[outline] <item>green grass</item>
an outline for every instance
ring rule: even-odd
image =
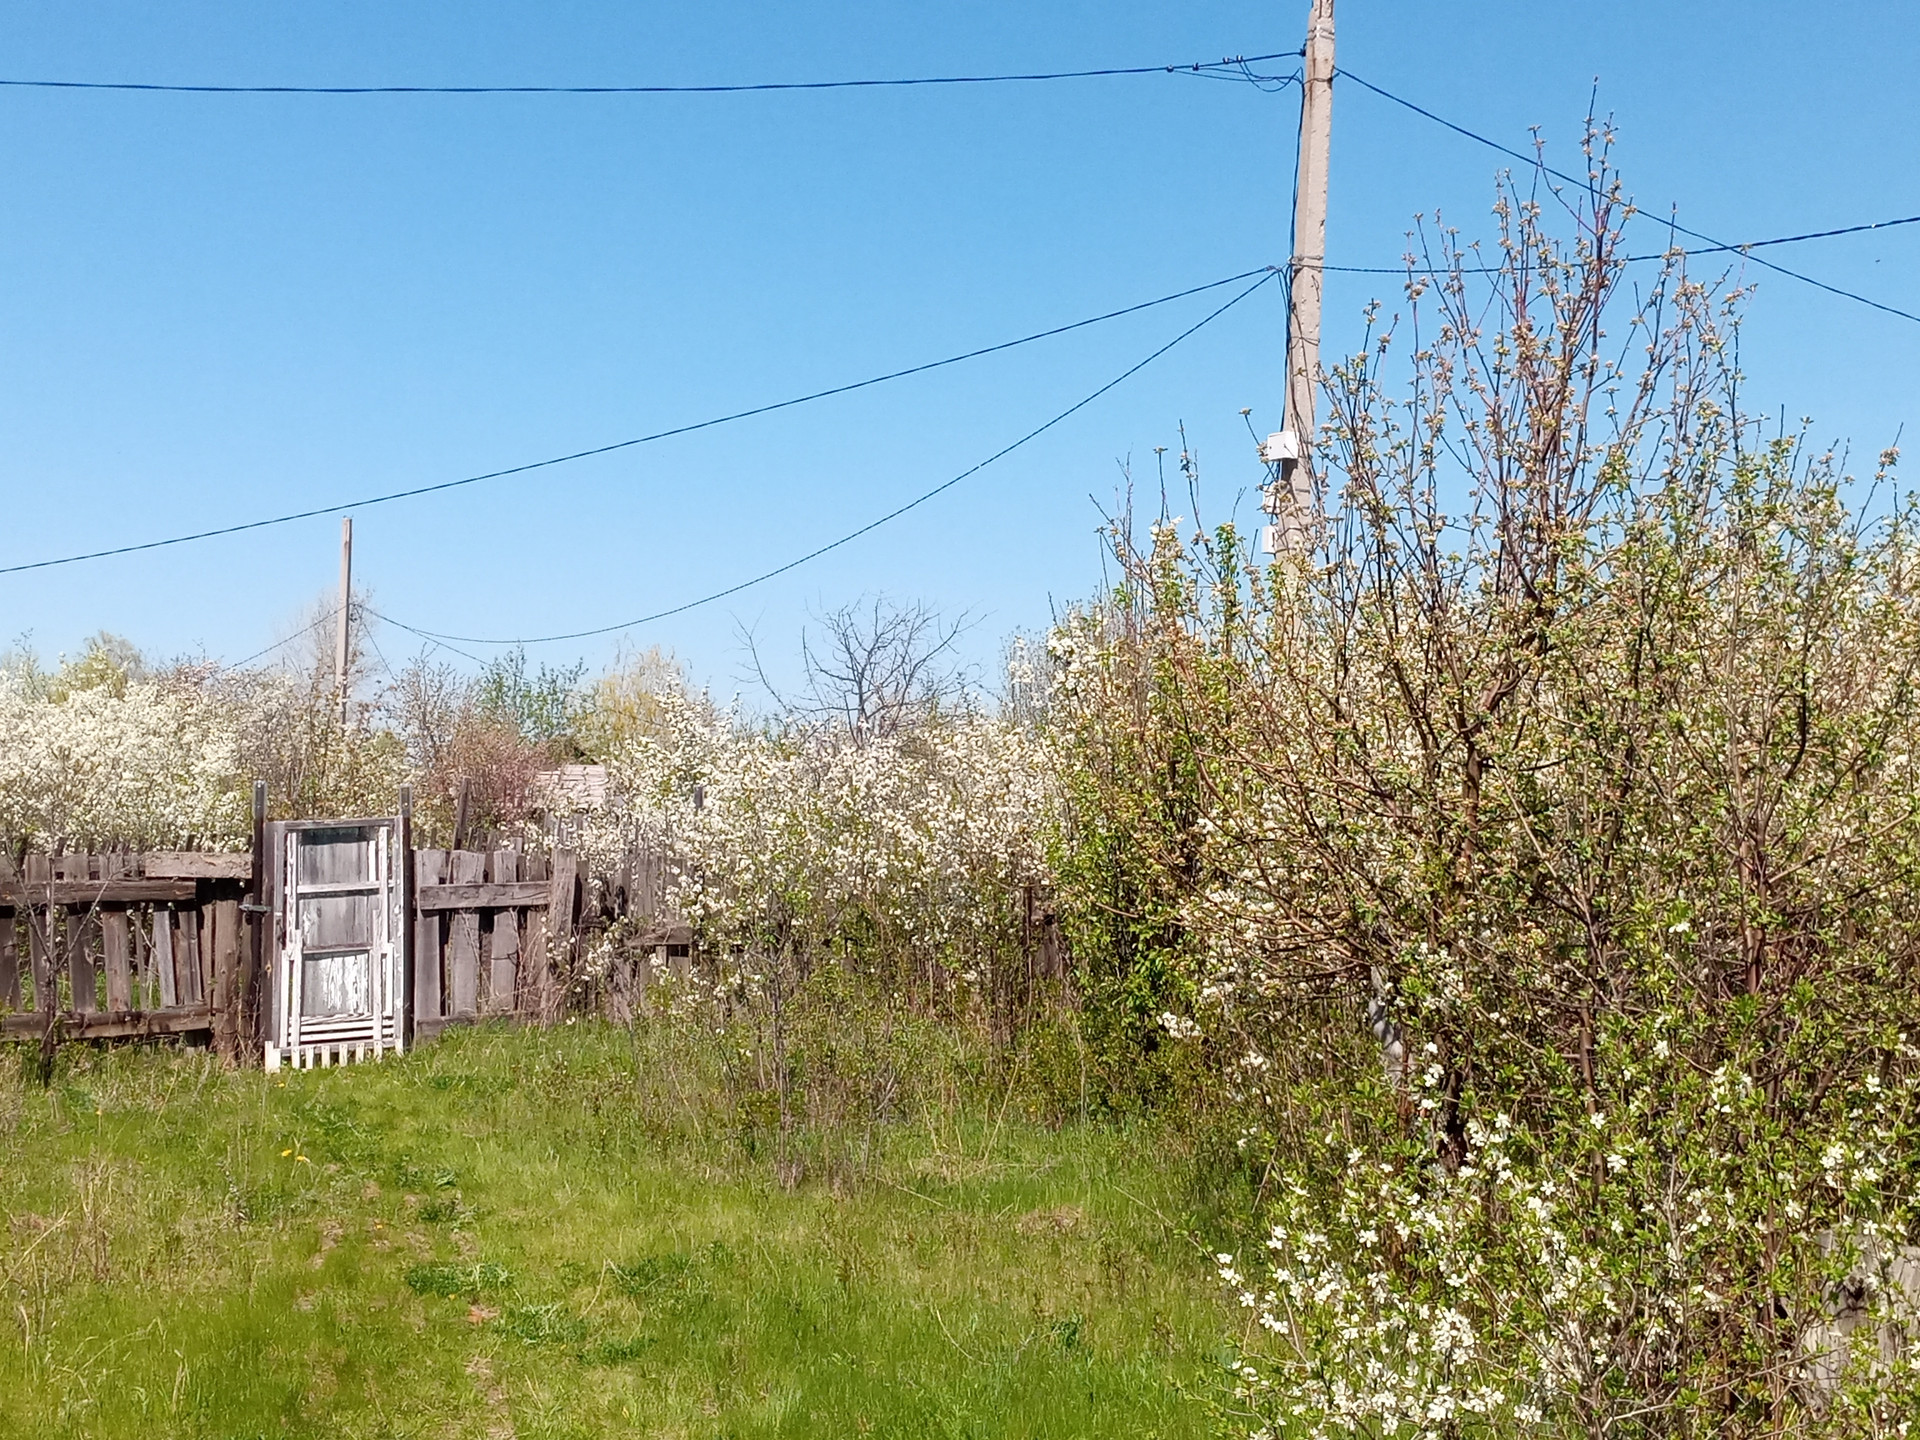
[[[712,1095],[675,1101],[620,1031],[585,1025],[552,1031],[466,1032],[396,1063],[278,1076],[224,1072],[199,1054],[67,1051],[49,1089],[6,1064],[0,1083],[0,1434],[48,1437],[559,1436],[1197,1436],[1209,1428],[1196,1394],[1214,1385],[1225,1319],[1202,1259],[1177,1231],[1178,1182],[1149,1130],[1097,1125],[1040,1126],[989,1094],[857,1135],[861,1164],[782,1165],[769,1152],[767,1128],[718,1121]]]

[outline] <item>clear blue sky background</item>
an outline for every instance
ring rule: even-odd
[[[0,565],[140,539],[519,463],[910,364],[1283,259],[1297,93],[1155,76],[1038,85],[726,97],[277,98],[0,92]],[[779,563],[973,464],[1104,382],[1205,312],[1206,298],[843,400],[357,517],[357,571],[385,612],[437,630],[511,635],[579,628],[665,607]],[[1349,3],[1339,13],[1339,60],[1357,73],[1520,147],[1535,124],[1569,163],[1592,84],[1617,120],[1628,183],[1641,204],[1727,238],[1753,238],[1920,212],[1920,12],[1896,3]],[[244,83],[674,83],[1067,68],[1199,60],[1297,47],[1307,3],[1039,3],[1022,5],[74,4],[0,10],[0,75]],[[1274,420],[1281,372],[1281,295],[1272,287],[1046,437],[891,526],[766,587],[628,636],[671,648],[723,689],[739,668],[734,626],[753,623],[775,654],[789,647],[807,610],[878,590],[978,614],[975,656],[1099,584],[1096,498],[1111,502],[1124,458],[1144,477],[1184,421],[1217,510],[1258,476],[1238,408]],[[238,658],[274,640],[333,583],[338,521],[322,518],[246,536],[0,579],[0,627],[51,655],[106,627],[157,653]],[[1763,273],[1742,350],[1755,409],[1814,417],[1817,436],[1851,442],[1863,465],[1914,415],[1920,327]],[[1497,157],[1347,85],[1336,90],[1330,241],[1334,261],[1393,264],[1415,211],[1486,236]],[[1820,277],[1920,311],[1919,227],[1769,252]],[[1328,286],[1328,346],[1351,343],[1370,293],[1395,301],[1393,282],[1340,277]],[[540,658],[606,660],[612,639],[536,650]],[[377,638],[395,664],[418,644],[388,627]]]

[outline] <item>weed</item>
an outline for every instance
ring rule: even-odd
[[[666,1254],[645,1257],[628,1265],[609,1265],[609,1272],[620,1291],[631,1298],[639,1299],[662,1293],[685,1292],[691,1286],[693,1266],[691,1258],[682,1254]]]
[[[552,1343],[575,1344],[583,1338],[588,1328],[586,1322],[569,1312],[557,1302],[543,1305],[511,1305],[498,1323],[500,1328],[529,1346]]]
[[[423,1222],[431,1224],[453,1224],[471,1213],[465,1210],[458,1195],[451,1195],[427,1200],[420,1205],[418,1215]]]
[[[584,1366],[612,1366],[630,1363],[646,1355],[658,1343],[652,1338],[643,1334],[599,1341],[578,1352],[576,1357]]]
[[[513,1276],[505,1267],[488,1261],[470,1265],[424,1264],[408,1267],[404,1277],[406,1285],[417,1294],[450,1298],[458,1296],[477,1297],[484,1293],[502,1290],[512,1285]]]

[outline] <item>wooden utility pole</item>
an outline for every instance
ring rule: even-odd
[[[348,713],[348,674],[350,655],[350,609],[351,587],[352,521],[348,515],[342,519],[339,610],[337,616],[336,664],[335,669],[336,693],[340,722],[345,727]]]
[[[1335,68],[1334,0],[1313,0],[1304,54],[1303,87],[1294,219],[1294,249],[1291,262],[1287,372],[1286,425],[1299,439],[1303,466],[1310,464],[1315,427],[1315,386],[1318,372],[1326,235],[1333,79]]]
[[[1278,468],[1277,484],[1271,488],[1268,509],[1278,523],[1269,529],[1266,547],[1271,553],[1305,548],[1312,524],[1318,518],[1312,448],[1316,433],[1315,392],[1319,371],[1319,351],[1325,254],[1334,53],[1334,0],[1312,0],[1304,58],[1294,217],[1294,242],[1289,273],[1290,295],[1287,340],[1287,369],[1283,432],[1271,437],[1263,453]]]

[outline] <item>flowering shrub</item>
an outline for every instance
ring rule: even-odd
[[[1233,531],[1115,530],[1120,590],[1055,633],[1052,708],[1073,820],[1060,871],[1077,944],[1142,1050],[1203,1055],[1269,1215],[1269,1255],[1222,1262],[1249,1313],[1236,1426],[1276,1434],[1896,1434],[1920,1409],[1911,1290],[1920,1178],[1920,909],[1918,515],[1904,502],[1861,515],[1835,462],[1739,416],[1730,304],[1673,266],[1623,300],[1617,251],[1623,207],[1604,179],[1567,210],[1579,232],[1563,247],[1531,198],[1502,199],[1502,273],[1482,292],[1466,266],[1410,278],[1408,315],[1331,376],[1322,460],[1333,513],[1304,553],[1254,566]],[[1410,390],[1390,399],[1386,367],[1409,335]]]
[[[405,741],[374,707],[361,707],[343,724],[328,676],[263,667],[229,669],[188,661],[151,673],[131,645],[110,635],[91,640],[85,652],[48,673],[28,654],[0,659],[0,842],[57,848],[151,848],[188,845],[243,849],[251,842],[251,788],[255,779],[267,782],[269,816],[293,818],[392,814],[400,786],[414,779]]]
[[[1268,1342],[1249,1346],[1238,1397],[1273,1423],[1314,1435],[1443,1433],[1471,1422],[1487,1433],[1591,1432],[1634,1412],[1664,1415],[1668,1424],[1714,1415],[1726,1429],[1764,1428],[1766,1410],[1737,1403],[1756,1391],[1778,1401],[1777,1421],[1792,1432],[1891,1433],[1920,1397],[1919,1297],[1902,1290],[1893,1253],[1916,1220],[1910,1192],[1888,1182],[1888,1161],[1913,1145],[1914,1084],[1864,1086],[1821,1128],[1783,1124],[1741,1068],[1702,1075],[1669,1044],[1671,1014],[1653,1024],[1658,1038],[1612,1036],[1601,1052],[1616,1109],[1521,1129],[1505,1111],[1467,1120],[1468,1160],[1450,1169],[1409,1137],[1342,1149],[1340,1136],[1317,1137],[1280,1191],[1261,1261],[1221,1257],[1221,1273]],[[1444,1074],[1429,1049],[1409,1089],[1435,1109]],[[1862,1325],[1848,1333],[1834,1323],[1848,1284],[1860,1286]],[[1749,1305],[1757,1292],[1774,1313],[1756,1318]]]
[[[0,671],[0,834],[8,846],[183,845],[190,841],[229,848],[243,846],[250,837],[250,813],[239,729],[228,710],[188,687],[136,681],[49,690],[20,666]]]
[[[673,857],[675,906],[700,927],[712,948],[786,958],[804,969],[821,958],[852,956],[936,989],[953,979],[988,990],[1021,947],[1024,890],[1045,880],[1043,842],[1049,813],[1046,757],[1039,742],[1021,728],[974,713],[956,714],[862,743],[842,732],[812,726],[757,729],[700,699],[667,696],[655,732],[637,736],[614,757],[610,770],[620,801],[595,823],[593,844],[610,858],[640,834]]]

